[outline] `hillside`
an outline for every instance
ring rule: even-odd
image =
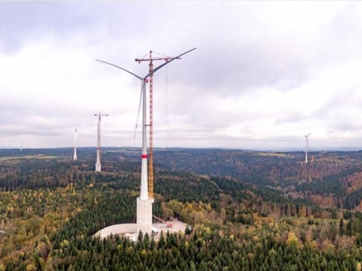
[[[362,182],[359,166],[362,156],[361,152],[325,152],[313,153],[313,163],[303,164],[303,153],[273,153],[224,150],[173,149],[155,152],[155,195],[154,214],[164,219],[177,218],[193,226],[193,233],[167,234],[156,244],[148,235],[140,235],[137,244],[118,236],[103,241],[91,236],[101,228],[118,223],[135,223],[136,198],[139,194],[140,171],[139,150],[130,148],[103,148],[102,173],[94,173],[95,148],[79,148],[78,153],[79,160],[71,161],[71,149],[25,150],[0,150],[0,229],[6,232],[1,236],[0,249],[0,270],[336,270],[360,270],[362,259],[360,248],[362,244],[362,216],[358,211],[361,205],[359,194]]]
[[[296,152],[275,153],[269,152],[251,152],[234,150],[188,149],[177,150],[161,151],[155,154],[155,160],[174,169],[212,176],[229,176],[246,183],[254,184],[258,186],[270,187],[281,192],[284,197],[290,197],[294,199],[306,199],[319,205],[335,208],[343,208],[351,210],[361,210],[360,204],[362,197],[360,197],[362,188],[362,152],[311,152],[309,163],[305,164],[303,152]]]

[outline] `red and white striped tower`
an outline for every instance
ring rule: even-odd
[[[141,187],[140,196],[137,200],[137,232],[141,231],[144,235],[145,233],[151,234],[152,230],[152,206],[154,199],[149,197],[148,190],[148,186],[147,155],[147,126],[146,122],[147,116],[147,108],[146,85],[146,79],[144,79],[142,83],[143,106],[142,107],[142,147],[141,182]]]

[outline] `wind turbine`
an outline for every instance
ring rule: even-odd
[[[309,144],[308,137],[309,137],[311,133],[307,134],[309,135],[305,135],[306,142],[305,143],[305,162],[307,165],[308,161],[308,156]]]
[[[74,161],[77,160],[77,145],[76,147],[77,143],[77,128],[75,129],[74,140],[74,146],[73,155],[73,159]]]
[[[146,84],[151,76],[160,69],[174,60],[179,58],[184,55],[196,49],[196,47],[181,54],[176,57],[170,58],[169,60],[150,71],[144,76],[140,76],[133,73],[128,70],[114,64],[104,61],[96,59],[98,61],[112,66],[122,70],[132,75],[137,78],[141,81],[141,89],[139,105],[136,126],[136,130],[141,106],[142,102],[142,147],[141,182],[141,191],[140,196],[137,200],[137,232],[141,231],[145,234],[146,233],[150,234],[152,230],[152,204],[154,201],[153,197],[150,197],[148,189],[147,161],[147,123],[146,125],[147,111]]]

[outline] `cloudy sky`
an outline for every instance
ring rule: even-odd
[[[79,2],[0,2],[0,148],[30,148],[69,147],[73,145],[74,129],[78,128],[78,146],[96,146],[97,112],[110,114],[102,119],[102,146],[141,146],[141,129],[133,139],[139,103],[140,81],[119,69],[94,61],[98,59],[110,62],[143,76],[147,74],[148,62],[136,63],[134,59],[148,56],[151,49],[154,57],[175,56],[197,46],[197,49],[159,70],[154,77],[154,146],[159,147],[211,147],[253,149],[277,149],[290,148],[303,149],[305,145],[304,135],[311,133],[309,139],[311,148],[362,147],[362,3],[342,1],[267,1],[107,1]],[[163,61],[154,61],[156,67]]]

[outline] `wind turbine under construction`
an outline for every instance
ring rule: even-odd
[[[306,142],[305,143],[305,162],[307,165],[308,161],[308,156],[309,144],[308,137],[309,137],[311,133],[307,134],[309,135],[305,135]]]
[[[176,59],[180,59],[180,57],[196,49],[196,47],[175,57],[161,58],[153,58],[151,53],[149,59],[136,59],[136,61],[150,61],[150,65],[149,72],[143,77],[135,74],[123,68],[108,62],[96,59],[98,61],[118,68],[132,75],[141,81],[141,89],[139,106],[137,120],[138,121],[141,105],[142,102],[142,157],[141,180],[141,189],[140,196],[137,200],[137,233],[141,230],[144,234],[146,233],[151,234],[152,230],[152,203],[154,202],[153,195],[153,179],[148,181],[147,166],[147,140],[146,136],[147,132],[147,126],[150,126],[151,136],[150,134],[151,147],[152,145],[152,127],[153,123],[152,116],[153,111],[152,102],[153,97],[152,86],[153,74],[166,65]],[[150,82],[150,124],[146,124],[147,112],[146,83]],[[162,60],[166,62],[153,69],[153,60]],[[151,166],[152,173],[149,175],[153,176],[153,167]],[[148,190],[150,186],[151,190]],[[137,122],[136,127],[137,129]]]

